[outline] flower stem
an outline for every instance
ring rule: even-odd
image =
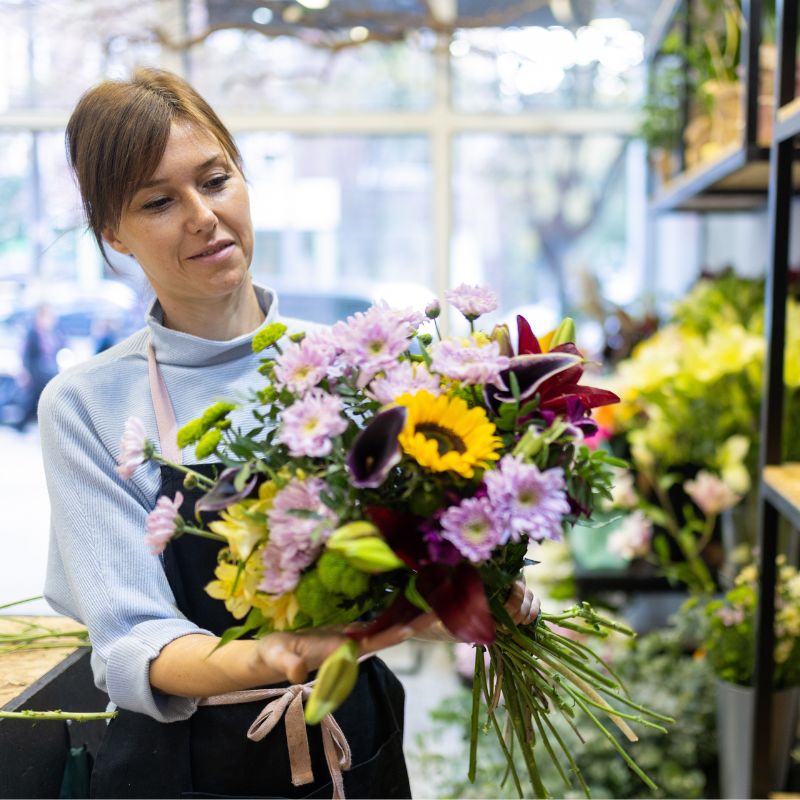
[[[111,712],[68,712],[59,710],[53,711],[26,711],[16,712],[0,711],[0,718],[11,719],[57,720],[70,720],[82,722],[105,719],[114,719],[119,713],[115,711]]]
[[[171,467],[179,471],[194,478],[199,486],[206,489],[211,489],[216,484],[213,480],[194,470],[183,465],[172,462],[157,453],[153,453],[152,460]]]
[[[185,524],[180,529],[180,533],[189,533],[193,535],[219,542],[227,542],[227,540],[224,536]]]

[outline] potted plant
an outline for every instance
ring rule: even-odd
[[[717,722],[719,745],[721,797],[746,797],[749,787],[752,744],[745,732],[753,730],[754,697],[753,676],[758,573],[755,564],[750,564],[739,573],[733,586],[723,597],[711,600],[703,609],[706,627],[702,650],[717,678]],[[777,562],[775,634],[770,765],[772,785],[779,790],[785,783],[797,726],[800,691],[800,574],[795,567],[787,564],[784,556],[779,556]]]

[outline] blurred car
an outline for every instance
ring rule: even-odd
[[[35,286],[26,288],[19,296],[12,309],[0,318],[0,424],[15,425],[21,420],[27,395],[25,370],[22,361],[22,354],[25,337],[32,324],[38,306],[45,303],[53,310],[56,328],[64,339],[65,345],[56,356],[60,370],[87,359],[96,352],[99,337],[113,331],[113,338],[119,341],[143,325],[143,318],[140,299],[130,287],[115,281],[102,281],[93,285],[83,286],[72,283],[51,283],[45,287]]]

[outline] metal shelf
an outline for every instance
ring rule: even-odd
[[[717,158],[712,161],[701,163],[664,184],[652,202],[651,207],[655,212],[678,211],[731,211],[746,210],[765,206],[769,181],[769,149],[759,147],[749,148],[739,145],[735,145],[721,152]],[[795,176],[800,182],[800,168]]]
[[[776,141],[783,142],[800,134],[800,98],[795,98],[793,101],[783,106],[778,110],[774,133]]]
[[[762,485],[764,496],[782,516],[786,518],[794,528],[800,528],[800,463],[784,463],[786,464],[765,466],[762,478]]]

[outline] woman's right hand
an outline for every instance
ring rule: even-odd
[[[344,634],[332,632],[311,631],[307,632],[274,632],[258,640],[255,656],[262,667],[279,672],[291,683],[302,683],[306,681],[309,672],[318,669],[325,659],[348,639]],[[359,642],[361,655],[396,645],[415,635],[416,626],[408,625],[395,625],[373,635],[362,638]]]

